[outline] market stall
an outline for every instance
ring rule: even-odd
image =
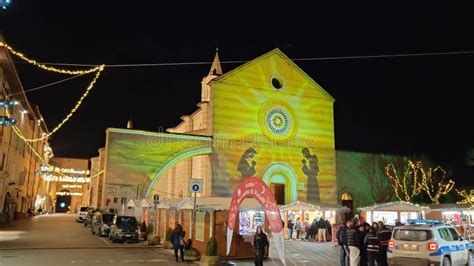
[[[285,239],[289,239],[289,230],[287,225],[290,220],[295,224],[298,218],[299,218],[303,228],[306,219],[310,225],[315,219],[323,218],[324,213],[319,207],[305,202],[296,201],[292,203],[285,205],[280,206],[280,212],[282,217],[282,221],[284,221],[284,233]],[[294,232],[292,237],[296,237],[296,232]],[[301,237],[305,237],[303,233]]]
[[[417,204],[413,204],[408,202],[398,201],[397,202],[383,203],[365,207],[359,208],[360,214],[367,223],[371,223],[381,221],[388,225],[395,225],[397,219],[402,223],[407,223],[407,219],[418,219],[424,217],[425,212],[428,208]]]
[[[228,214],[228,210],[231,202],[231,198],[219,197],[204,197],[200,198],[196,198],[196,215],[194,227],[194,233],[192,237],[194,247],[204,254],[207,241],[210,237],[215,236],[217,243],[217,251],[221,256],[225,256],[226,242],[226,235]],[[230,255],[232,257],[247,257],[249,258],[254,256],[254,248],[252,245],[254,235],[258,225],[262,225],[266,228],[265,216],[257,201],[253,199],[245,199],[239,209],[238,220],[238,230],[234,230],[234,235],[232,239],[232,249]],[[192,211],[194,204],[192,199],[182,198],[175,206],[164,210],[170,217],[175,209],[178,213],[179,219],[186,231],[190,230],[191,225],[187,217],[189,211],[189,219],[192,219]],[[191,235],[186,233],[186,238]],[[266,233],[269,230],[265,229]]]
[[[424,205],[428,208],[426,211],[426,219],[432,219],[441,220],[446,223],[454,225],[461,234],[466,235],[474,226],[474,209],[468,204],[448,204],[445,203],[441,204],[436,204]]]

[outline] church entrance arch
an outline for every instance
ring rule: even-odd
[[[297,201],[297,177],[296,173],[292,167],[288,164],[283,162],[274,162],[267,166],[264,171],[262,179],[264,183],[268,185],[272,191],[276,199],[278,205],[282,205],[291,203]]]

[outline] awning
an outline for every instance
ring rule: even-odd
[[[469,204],[456,204],[446,203],[443,203],[439,204],[424,204],[423,206],[428,208],[427,212],[435,211],[444,212],[455,211],[459,212],[466,211],[472,211],[473,209],[471,205]]]
[[[229,210],[230,205],[231,201],[231,198],[225,197],[197,197],[196,200],[196,210],[206,211],[223,210]],[[242,211],[245,210],[256,210],[258,211],[262,209],[258,201],[252,198],[246,198],[242,203],[239,209]],[[179,199],[180,201],[175,205],[177,210],[192,210],[194,206],[194,199],[189,197],[182,198],[184,199]],[[171,199],[176,201],[177,199]],[[166,199],[167,201],[170,199]]]
[[[358,208],[359,211],[391,211],[410,212],[418,212],[429,209],[427,207],[421,206],[420,205],[402,201],[396,201],[398,202],[393,202],[378,204],[376,204],[369,206]]]
[[[320,207],[312,204],[298,201],[292,203],[280,206],[280,211],[311,211],[320,210]]]
[[[185,209],[189,210],[193,210],[194,208],[194,202],[191,198],[187,197],[185,197],[178,203],[176,209],[179,210],[185,210]]]
[[[140,207],[140,200],[138,199],[130,199],[128,203],[127,202],[127,207]]]
[[[152,207],[153,205],[153,200],[151,199],[142,199],[140,203],[140,207],[147,208]]]

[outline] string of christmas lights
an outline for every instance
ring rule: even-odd
[[[21,131],[17,126],[12,126],[13,130],[17,136],[26,142],[34,142],[43,140],[48,138],[61,128],[75,113],[91,90],[104,69],[105,65],[97,66],[89,69],[83,70],[73,70],[61,69],[49,66],[39,63],[36,61],[28,58],[21,53],[15,50],[7,44],[1,41],[0,42],[0,47],[4,47],[10,51],[13,54],[19,57],[23,60],[40,68],[48,71],[65,74],[74,75],[82,75],[95,72],[95,76],[86,89],[86,90],[66,117],[52,130],[48,133],[38,138],[29,139],[24,136]],[[11,114],[7,111],[7,115],[11,117]]]
[[[443,195],[448,194],[454,187],[455,183],[452,179],[446,180],[446,171],[439,166],[438,165],[435,169],[429,168],[426,173],[421,167],[422,173],[422,189],[426,192],[432,203],[439,204],[439,198]],[[441,176],[441,178],[437,179],[436,176]],[[441,173],[437,175],[437,173]]]
[[[10,51],[10,52],[23,60],[44,70],[63,74],[73,75],[86,74],[98,71],[101,67],[103,70],[103,65],[101,66],[96,66],[92,68],[84,70],[74,70],[62,69],[50,66],[40,63],[35,60],[29,58],[22,54],[22,53],[15,50],[10,46],[4,42],[0,41],[0,47],[3,47]]]
[[[419,175],[421,164],[419,161],[416,165],[411,160],[409,162],[402,179],[398,176],[394,164],[388,164],[385,168],[385,173],[388,178],[397,198],[402,201],[411,202],[412,198],[420,193],[422,188]],[[412,178],[407,178],[412,175]]]
[[[26,142],[25,143],[27,146],[32,152],[41,162],[42,163],[48,167],[52,169],[56,169],[54,167],[47,163],[41,155],[32,147],[30,143]],[[98,176],[104,172],[104,170],[102,170],[97,173],[91,176],[88,177],[91,178],[91,179]],[[55,171],[53,172],[57,173],[62,176],[67,177],[67,175],[59,171]]]
[[[455,189],[456,192],[463,198],[462,201],[457,202],[457,204],[470,204],[471,206],[474,205],[474,190],[466,191],[468,190],[459,190]]]
[[[97,71],[95,76],[91,82],[86,89],[86,90],[66,117],[52,130],[48,133],[38,138],[35,138],[29,139],[24,136],[18,126],[12,126],[13,130],[18,137],[19,137],[26,142],[35,142],[43,140],[48,138],[61,128],[74,114],[92,89],[97,80],[100,76],[104,68],[104,65],[101,65]],[[7,113],[10,117],[11,116],[8,111],[7,109]]]

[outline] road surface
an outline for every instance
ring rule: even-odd
[[[50,266],[115,265],[122,265],[126,266],[137,265],[198,265],[198,262],[175,262],[172,251],[146,245],[143,241],[135,244],[113,243],[106,238],[92,235],[89,228],[85,228],[82,224],[75,222],[75,216],[67,214],[38,215],[30,219],[20,220],[13,227],[5,228],[0,228],[0,266],[30,265],[39,266]],[[285,241],[287,265],[338,265],[339,247],[333,247],[331,243],[312,243],[301,241]],[[265,261],[263,265],[282,265],[273,244],[270,239],[270,258]],[[246,266],[254,265],[252,260],[233,260],[229,264]]]

